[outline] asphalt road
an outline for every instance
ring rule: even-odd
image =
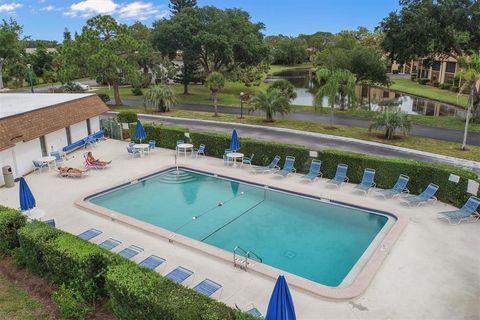
[[[161,123],[165,125],[175,125],[187,127],[192,130],[225,133],[230,134],[234,127],[238,130],[239,136],[271,141],[275,141],[293,144],[303,145],[312,150],[333,149],[349,151],[372,155],[409,159],[460,166],[474,171],[480,174],[480,162],[475,163],[468,161],[457,161],[439,156],[435,157],[415,152],[414,150],[408,151],[393,149],[386,145],[364,143],[341,138],[331,138],[312,133],[298,131],[294,132],[290,131],[286,132],[275,128],[256,126],[250,126],[246,127],[238,124],[217,122],[208,122],[192,119],[184,119],[164,117],[160,118],[156,116],[143,115],[138,118],[144,121]],[[107,113],[103,117],[114,117],[113,113]]]
[[[455,142],[460,144],[463,140],[463,131],[459,130],[418,125],[412,125],[410,135],[415,136]],[[293,112],[285,115],[285,119],[300,120],[321,123],[330,123],[330,114],[321,114],[309,112]],[[360,118],[336,115],[334,118],[334,123],[340,125],[364,128],[369,128],[370,120]],[[171,108],[177,110],[197,111],[208,112],[213,112],[213,106],[208,105],[186,104],[177,104]],[[467,142],[469,145],[480,146],[480,132],[470,132],[468,136]],[[226,114],[240,114],[240,108],[223,106],[218,106],[218,112]],[[123,104],[135,106],[143,105],[143,100],[123,99]],[[256,113],[256,115],[263,115],[260,113]],[[244,111],[246,114],[246,110],[244,107]]]

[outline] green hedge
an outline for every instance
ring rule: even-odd
[[[125,262],[109,269],[106,276],[106,288],[114,314],[120,320],[124,319],[149,320],[163,319],[180,320],[204,320],[257,319],[253,317],[235,310],[222,303],[175,283],[153,271],[148,270],[130,262]]]
[[[123,112],[119,112],[117,116],[117,121],[120,123],[130,123],[137,122],[138,118],[138,116],[135,112],[131,111],[121,111]]]
[[[322,160],[322,166],[321,170],[326,178],[332,178],[335,174],[337,164],[344,163],[349,166],[347,174],[350,182],[357,183],[361,181],[363,174],[364,168],[371,168],[376,170],[375,181],[380,188],[391,188],[397,180],[400,174],[407,174],[410,178],[408,187],[411,193],[418,194],[422,192],[427,186],[431,182],[440,186],[437,195],[438,199],[444,202],[451,203],[458,207],[463,205],[470,195],[466,193],[468,179],[478,179],[475,173],[461,169],[443,165],[418,161],[401,159],[395,159],[383,157],[376,157],[354,153],[330,150],[319,151],[318,159]],[[448,181],[450,173],[458,175],[462,178],[458,184]]]
[[[156,140],[156,146],[164,148],[175,149],[177,140],[186,140],[185,133],[188,132],[188,129],[181,127],[176,126],[170,127],[157,124],[145,123],[147,124],[143,124],[146,133],[146,137],[143,141]],[[136,124],[132,123],[129,125],[130,131],[130,136],[132,137],[132,141],[139,142],[138,140],[134,139],[135,133]]]
[[[24,215],[20,212],[16,210],[6,207],[0,205],[0,253],[7,254],[9,255],[13,249],[17,248],[19,244],[17,233],[17,230],[24,226],[26,223],[26,219]]]

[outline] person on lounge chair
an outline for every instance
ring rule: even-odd
[[[84,171],[76,168],[68,167],[59,167],[57,168],[60,175],[65,176],[80,176],[84,174],[86,172]]]
[[[105,166],[109,165],[112,161],[102,161],[99,159],[95,159],[92,154],[92,152],[88,152],[87,157],[88,162],[94,165],[101,166]]]

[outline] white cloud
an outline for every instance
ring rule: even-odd
[[[64,13],[65,15],[75,17],[75,16],[88,17],[98,14],[111,14],[120,6],[111,0],[84,0],[79,2],[78,2],[71,5],[69,10]]]
[[[136,1],[122,6],[118,11],[120,18],[127,19],[141,20],[145,20],[153,16],[157,17],[160,16],[165,16],[166,10],[162,11],[160,7],[156,6],[152,3],[148,3],[140,1]]]
[[[9,13],[13,12],[17,9],[22,7],[23,5],[20,3],[10,2],[12,3],[8,3],[0,4],[0,12],[9,12]]]
[[[46,6],[40,9],[42,11],[52,11],[56,10],[55,6],[51,5],[47,5],[49,6]]]

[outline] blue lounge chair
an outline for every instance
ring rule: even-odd
[[[279,162],[281,158],[280,156],[276,155],[275,157],[268,166],[260,166],[252,167],[251,169],[254,174],[258,173],[262,173],[273,172],[280,170],[280,168],[278,165]]]
[[[209,279],[205,279],[194,287],[193,290],[204,294],[208,296],[212,295],[220,289],[223,287],[219,284]]]
[[[374,169],[366,168],[364,171],[363,178],[362,176],[362,181],[354,187],[355,191],[361,191],[365,193],[366,196],[371,189],[372,188],[376,186],[376,184],[374,181],[375,174],[375,170]]]
[[[286,177],[292,173],[297,171],[296,170],[295,167],[294,169],[295,157],[291,156],[287,156],[283,167],[281,170],[274,173],[276,175],[278,175],[282,177]]]
[[[134,148],[130,146],[127,146],[127,151],[132,157],[133,159],[136,156],[141,156],[140,150]]]
[[[419,195],[414,195],[401,198],[399,199],[406,203],[410,206],[414,204],[418,206],[422,204],[426,203],[430,201],[435,201],[438,199],[434,196],[439,188],[439,186],[432,183],[430,183],[424,191]]]
[[[254,156],[253,152],[250,157],[244,157],[242,160],[242,165],[241,163],[242,167],[244,163],[245,164],[252,166],[252,163]]]
[[[194,148],[192,152],[192,158],[194,155],[197,159],[199,155],[205,156],[205,145],[200,143],[199,148]]]
[[[37,171],[42,172],[42,169],[47,168],[48,170],[48,164],[46,162],[38,161],[31,161],[33,162],[34,170],[34,171],[39,170]]]
[[[151,150],[155,149],[156,145],[156,141],[154,140],[150,140],[149,143],[149,149]]]
[[[401,174],[397,180],[395,184],[392,189],[378,190],[376,191],[377,193],[385,198],[392,198],[397,197],[404,193],[409,193],[409,191],[407,187],[407,185],[409,181],[409,177],[405,175]]]
[[[166,261],[165,259],[154,255],[151,255],[139,263],[139,265],[147,268],[151,270],[153,270],[160,266],[160,265]]]
[[[78,235],[78,237],[84,240],[88,241],[97,236],[103,233],[103,232],[97,229],[92,228],[90,229],[85,231]]]
[[[121,241],[111,238],[108,239],[99,244],[99,246],[107,250],[111,250],[115,248],[116,247],[121,244]]]
[[[55,219],[48,219],[50,220],[45,220],[44,223],[53,227],[54,229],[56,226]]]
[[[177,283],[181,283],[183,282],[189,277],[193,274],[193,272],[187,269],[180,266],[179,266],[166,275],[165,277]]]
[[[340,188],[343,184],[344,183],[349,181],[349,178],[346,176],[348,168],[348,165],[344,164],[339,164],[337,167],[336,173],[334,178],[333,178],[326,183],[333,185],[334,185],[338,188]]]
[[[470,221],[472,222],[480,220],[480,213],[477,211],[480,206],[480,198],[473,196],[471,196],[464,205],[460,209],[447,212],[441,212],[439,218],[445,219],[450,223],[460,224],[463,221]]]
[[[317,159],[313,159],[310,166],[309,172],[303,176],[302,175],[302,179],[309,180],[312,182],[316,180],[317,178],[322,176],[324,174],[320,171],[322,162],[321,161]]]
[[[223,156],[224,164],[228,164],[232,162],[232,159],[228,157],[227,158],[227,154],[234,152],[230,149],[225,149],[224,152]]]
[[[118,253],[121,256],[125,258],[130,260],[131,259],[140,253],[144,251],[144,249],[134,245],[130,245],[129,247],[125,248]]]

